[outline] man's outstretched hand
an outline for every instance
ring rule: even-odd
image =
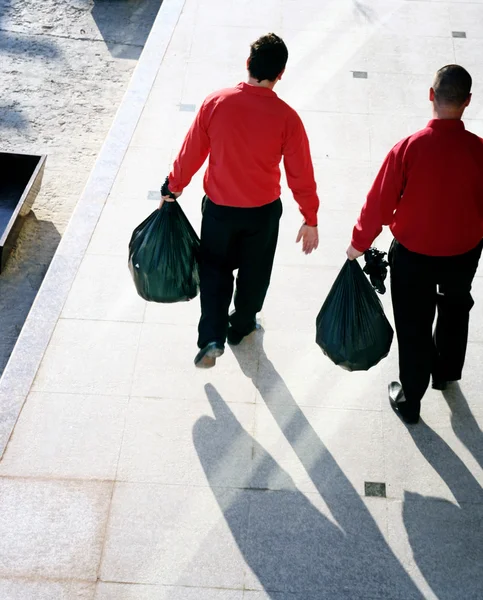
[[[319,241],[318,236],[318,231],[317,227],[312,227],[304,224],[301,228],[296,239],[296,243],[302,242],[302,249],[305,254],[310,254],[313,250],[317,249]]]
[[[364,253],[357,250],[351,244],[347,250],[346,254],[349,260],[352,261],[362,256],[363,256]]]

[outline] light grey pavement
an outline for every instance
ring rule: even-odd
[[[444,395],[428,391],[419,425],[409,430],[394,415],[386,403],[386,383],[397,375],[396,347],[385,362],[366,373],[347,373],[332,365],[315,344],[315,318],[345,258],[353,222],[380,161],[393,143],[430,120],[427,92],[435,69],[456,61],[469,68],[475,79],[474,100],[468,112],[467,128],[483,135],[483,2],[267,0],[263,1],[165,0],[127,95],[0,384],[0,449],[4,446],[19,410],[24,405],[0,463],[0,598],[8,600],[196,600],[478,600],[483,588],[483,448],[482,439],[483,277],[477,277],[467,366],[461,386]],[[148,305],[137,296],[127,268],[127,246],[132,229],[157,206],[153,198],[194,115],[189,105],[198,106],[208,91],[242,81],[249,42],[271,29],[285,37],[291,54],[286,76],[276,91],[302,114],[311,142],[322,203],[319,220],[321,245],[317,253],[305,258],[294,242],[301,218],[288,190],[283,188],[284,214],[272,285],[261,318],[264,329],[234,351],[229,349],[213,371],[193,369],[199,302],[177,305]],[[200,227],[201,172],[182,196],[182,205],[196,229]],[[387,498],[365,496],[366,482],[386,483]],[[383,235],[377,245],[387,250],[390,237]],[[452,32],[466,32],[466,38],[453,38]],[[383,299],[391,318],[389,297]]]

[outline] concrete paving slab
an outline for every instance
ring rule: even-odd
[[[125,414],[128,401],[127,397],[116,397],[84,396],[73,394],[54,394],[32,393],[22,412],[3,459],[0,464],[0,476],[48,477],[82,479],[115,479],[124,428]]]
[[[94,255],[88,253],[83,260],[62,313],[62,318],[67,319],[120,321],[125,322],[142,322],[147,304],[137,293],[130,273],[126,267],[126,257]]]
[[[99,583],[97,589],[97,594],[94,600],[243,600],[243,592],[238,590],[225,590],[214,588],[203,588],[181,587],[154,585],[119,584]]]
[[[34,391],[97,394],[106,395],[126,395],[130,394],[138,342],[142,324],[132,323],[89,321],[69,319],[59,321],[32,388]]]
[[[79,579],[96,582],[99,563],[112,488],[112,484],[108,482],[51,481],[19,478],[12,479],[0,478],[0,495],[2,506],[0,517],[0,540],[1,550],[0,577],[6,578],[17,577],[30,578]]]
[[[101,571],[101,580],[123,582],[242,589],[245,566],[242,553],[231,533],[232,526],[237,535],[237,540],[244,539],[248,526],[249,495],[240,491],[219,489],[216,500],[211,489],[203,487],[169,486],[146,484],[132,484],[118,483],[115,489]],[[223,511],[232,518],[229,529]]]
[[[132,395],[137,396],[156,397],[170,399],[198,399],[205,398],[204,386],[208,383],[216,385],[222,395],[232,402],[255,402],[256,389],[247,377],[239,377],[239,363],[228,348],[225,355],[218,360],[217,367],[214,371],[194,370],[193,362],[197,349],[196,345],[197,333],[195,328],[147,323],[143,325],[132,389]],[[243,361],[252,371],[258,359],[258,352],[255,347],[253,352],[249,351],[243,357]],[[236,376],[236,385],[232,378]]]
[[[221,440],[217,442],[216,405],[211,412],[205,401],[165,400],[141,398],[132,398],[128,411],[117,477],[119,481],[204,486],[208,484],[193,443],[193,426],[201,419],[212,425],[212,434],[215,439],[210,456],[206,458],[217,473],[216,477],[220,486],[242,488],[248,486],[251,479],[253,448],[252,443],[244,443],[244,439],[238,435],[240,426],[252,435],[255,424],[255,404],[230,404],[230,410],[234,413],[237,423],[232,427],[230,447],[226,447]]]
[[[96,589],[95,583],[85,582],[32,581],[17,579],[0,579],[0,593],[3,600],[36,600],[71,600],[74,598],[77,600],[94,600],[94,596]]]
[[[482,575],[480,567],[482,559],[482,546],[481,532],[482,506],[469,503],[456,503],[429,496],[407,492],[403,502],[390,502],[388,511],[389,533],[390,544],[406,553],[402,563],[409,569],[417,569],[425,580],[428,591],[425,597],[447,600],[468,598],[474,600],[478,598],[482,584]]]

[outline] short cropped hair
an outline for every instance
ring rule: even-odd
[[[270,33],[261,37],[251,44],[248,62],[248,69],[251,76],[259,82],[264,80],[275,81],[285,68],[288,58],[288,49],[284,42],[280,37],[273,33]]]
[[[461,106],[470,96],[472,84],[472,79],[467,70],[458,65],[452,64],[443,67],[437,72],[434,80],[433,87],[436,101],[440,104],[444,105]]]

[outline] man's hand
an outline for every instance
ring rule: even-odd
[[[347,250],[346,254],[349,260],[352,261],[362,256],[363,256],[364,253],[357,250],[351,244]]]
[[[161,201],[159,207],[159,209],[161,209],[165,201],[168,202],[173,202],[183,193],[181,192],[179,193],[174,193],[172,194],[176,197],[174,198],[173,198],[170,196],[163,196],[161,197]]]
[[[299,231],[296,241],[296,243],[302,242],[302,249],[305,254],[309,254],[318,247],[318,231],[317,227],[312,227],[304,224]]]

